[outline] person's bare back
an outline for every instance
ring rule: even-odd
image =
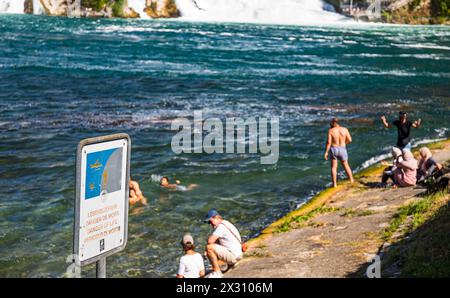
[[[349,132],[347,128],[339,126],[328,129],[330,130],[329,131],[329,137],[330,135],[331,142],[330,142],[332,147],[344,147],[351,142],[351,137]]]
[[[348,163],[348,155],[346,145],[352,142],[352,138],[347,128],[341,127],[338,123],[339,120],[337,118],[333,118],[330,123],[330,128],[328,131],[327,142],[324,157],[325,160],[328,160],[330,155],[331,175],[334,188],[337,186],[337,176],[338,160],[340,161],[344,168],[351,182],[353,183],[353,178],[352,171]]]

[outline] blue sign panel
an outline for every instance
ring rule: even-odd
[[[123,148],[115,148],[107,150],[95,152],[87,154],[86,167],[85,199],[86,200],[100,196],[102,192],[105,193],[111,193],[121,189],[122,163],[122,156]]]

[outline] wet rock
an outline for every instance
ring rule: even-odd
[[[181,14],[176,5],[175,1],[173,0],[147,0],[146,3],[146,7],[144,11],[152,18],[176,18],[181,16]]]
[[[43,9],[46,15],[53,16],[66,16],[67,14],[67,1],[65,0],[40,0]]]
[[[129,7],[125,7],[123,13],[123,18],[140,18],[140,14],[136,12],[133,8]]]
[[[33,0],[25,0],[24,5],[24,13],[28,14],[32,14],[34,13],[33,6]]]

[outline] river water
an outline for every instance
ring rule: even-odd
[[[250,237],[328,184],[328,163],[322,159],[329,118],[337,115],[351,130],[355,142],[349,146],[351,167],[358,169],[369,164],[395,144],[396,132],[382,128],[378,118],[384,112],[393,119],[400,109],[410,112],[412,118],[422,117],[423,128],[413,131],[414,142],[450,137],[450,31],[449,27],[369,26],[352,24],[323,27],[275,25],[180,22],[141,20],[90,20],[21,15],[0,15],[0,276],[59,277],[67,270],[65,260],[72,248],[75,148],[82,138],[125,131],[133,138],[131,177],[139,181],[149,201],[148,206],[131,208],[128,245],[124,251],[108,259],[108,276],[169,277],[175,275],[180,251],[179,240],[184,232],[191,231],[202,249],[210,227],[201,222],[207,210],[214,206],[240,228],[244,236]],[[280,117],[280,159],[276,165],[260,165],[260,156],[252,154],[175,155],[169,145],[174,134],[169,121],[179,116],[192,116],[193,110],[203,110],[204,117]],[[168,192],[159,189],[155,178],[159,175],[177,177],[184,183],[196,183],[201,186],[192,192]],[[83,268],[83,276],[94,276],[93,266]]]

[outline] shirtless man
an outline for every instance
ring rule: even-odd
[[[147,205],[147,199],[144,197],[139,185],[136,181],[130,179],[129,186],[129,202],[132,206],[133,205],[139,202],[140,202],[144,205]]]
[[[327,139],[326,150],[324,156],[325,160],[328,160],[330,151],[331,167],[331,173],[332,177],[333,187],[337,187],[337,179],[338,159],[344,168],[349,179],[352,184],[354,181],[352,171],[348,163],[348,154],[346,149],[346,145],[352,142],[351,136],[347,128],[341,127],[338,123],[339,120],[337,118],[333,118],[331,121]]]

